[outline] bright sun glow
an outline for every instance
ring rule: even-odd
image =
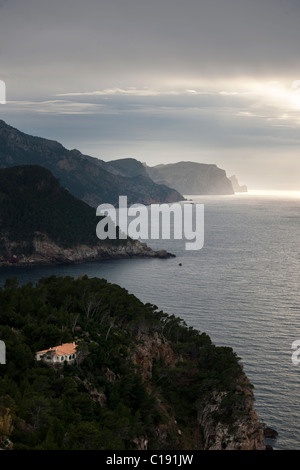
[[[295,88],[293,86],[290,88],[286,88],[282,86],[278,86],[271,90],[271,94],[274,94],[274,98],[278,100],[280,104],[287,107],[288,108],[296,109],[300,109],[300,89],[299,87]]]
[[[185,93],[196,95],[207,94],[217,94],[230,97],[243,98],[257,104],[257,107],[262,107],[265,105],[283,111],[282,117],[284,120],[284,112],[300,110],[300,80],[296,80],[288,82],[272,81],[260,81],[250,80],[246,78],[240,77],[229,81],[225,80],[211,82],[203,80],[197,80],[189,82],[183,79],[179,80],[169,79],[167,86],[172,87],[177,90],[185,90]],[[286,114],[286,118],[290,117]]]
[[[300,191],[290,190],[292,191],[284,190],[249,190],[247,194],[246,192],[245,194],[257,196],[265,196],[278,197],[283,198],[281,197],[287,198],[300,199]]]

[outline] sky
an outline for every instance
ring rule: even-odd
[[[76,148],[83,153],[108,161],[119,158],[132,157],[151,165],[188,161],[216,164],[230,176],[235,174],[241,184],[247,184],[249,189],[300,190],[300,0],[84,0],[0,0],[0,79],[6,84],[6,104],[0,104],[0,118],[23,132],[59,141],[68,149]]]

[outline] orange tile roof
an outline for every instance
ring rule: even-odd
[[[65,343],[63,344],[58,346],[52,347],[48,349],[36,352],[39,353],[44,353],[51,352],[55,353],[60,356],[65,355],[74,354],[76,351],[77,345],[74,343]]]

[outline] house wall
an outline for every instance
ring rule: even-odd
[[[76,358],[76,354],[74,353],[70,355],[59,356],[55,354],[51,356],[52,357],[48,359],[48,355],[44,353],[42,354],[36,354],[36,360],[39,361],[43,360],[48,363],[56,363],[63,364],[65,360],[66,361],[71,364],[72,363],[74,363]]]

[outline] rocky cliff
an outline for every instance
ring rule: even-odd
[[[233,188],[235,192],[247,192],[248,190],[246,185],[240,185],[236,176],[234,175],[233,175],[229,178],[232,184]]]
[[[0,265],[28,265],[84,262],[110,258],[149,257],[167,257],[171,255],[164,251],[155,252],[143,243],[131,239],[121,240],[116,239],[98,240],[96,233],[96,227],[100,219],[96,214],[96,210],[76,198],[63,188],[50,172],[43,167],[24,165],[24,166],[0,169]]]
[[[166,184],[180,192],[184,195],[223,195],[234,194],[234,192],[231,181],[227,178],[225,170],[219,168],[213,164],[205,164],[193,162],[183,162],[185,161],[172,164],[160,165],[153,167],[146,166],[146,169],[150,177],[157,183],[161,183]]]
[[[192,445],[201,450],[267,450],[264,438],[264,429],[255,410],[253,388],[246,375],[242,371],[234,392],[227,390],[222,391],[215,389],[196,400],[194,405],[195,413],[195,419],[190,422],[193,431],[180,427],[177,422],[175,410],[165,401],[160,394],[159,399],[161,408],[167,416],[168,424],[157,428],[156,433],[160,436],[161,444],[171,436],[176,442],[179,449],[183,446]],[[147,383],[152,381],[154,365],[163,360],[166,368],[175,369],[177,364],[184,360],[184,355],[178,354],[164,336],[156,333],[152,336],[143,333],[138,336],[138,341],[132,357],[137,372],[142,374],[143,380]]]
[[[66,248],[58,245],[45,234],[41,233],[37,233],[32,240],[33,249],[29,254],[25,254],[29,247],[23,243],[17,243],[6,239],[2,239],[2,249],[5,254],[0,255],[0,266],[29,266],[42,265],[65,264],[99,261],[106,259],[139,258],[147,258],[151,257],[160,258],[167,258],[175,256],[164,250],[155,251],[145,244],[137,240],[131,240],[122,245],[113,245],[109,243],[102,242],[102,243],[94,246],[82,244]]]
[[[229,392],[224,392],[214,391],[207,397],[205,402],[199,406],[197,419],[199,424],[202,429],[203,441],[203,448],[206,450],[266,450],[266,445],[264,439],[264,429],[254,408],[254,400],[253,395],[250,391],[250,384],[245,376],[245,381],[240,387],[239,392],[244,395],[243,400],[234,404],[231,411],[233,418],[230,422],[224,422],[221,418],[224,411],[224,404],[230,403]]]
[[[118,204],[120,195],[127,195],[129,204],[140,203],[144,204],[159,203],[172,203],[183,199],[182,195],[177,191],[162,184],[157,184],[147,175],[124,176],[124,172],[115,171],[113,166],[97,158],[85,155],[76,149],[68,150],[58,142],[26,134],[0,120],[0,168],[4,168],[22,165],[38,165],[47,168],[59,180],[61,185],[77,198],[94,207],[103,203]]]
[[[157,451],[180,450],[265,450],[263,431],[253,405],[253,388],[244,373],[238,358],[231,348],[214,346],[208,335],[187,326],[182,319],[161,311],[153,304],[145,304],[124,289],[103,279],[82,275],[77,278],[52,276],[40,279],[37,284],[18,285],[17,278],[8,279],[0,292],[0,336],[6,345],[7,367],[3,368],[0,379],[1,393],[0,422],[8,418],[11,424],[0,432],[0,450],[9,438],[13,450],[153,450]],[[77,345],[77,356],[74,364],[46,364],[34,359],[37,351],[71,341]]]

